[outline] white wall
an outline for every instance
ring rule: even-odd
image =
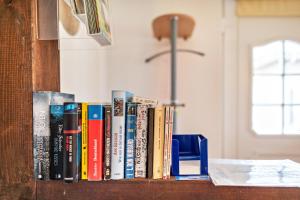
[[[108,101],[107,78],[107,61],[106,48],[102,47],[93,39],[86,34],[86,26],[78,20],[71,12],[71,9],[65,4],[66,0],[59,0],[60,11],[59,22],[59,34],[60,42],[59,40],[60,52],[60,71],[61,91],[66,92],[74,93],[77,101],[99,102]],[[71,29],[77,31],[66,31]],[[64,27],[66,26],[70,29]]]
[[[178,132],[183,133],[200,132],[208,137],[209,145],[209,155],[213,157],[220,157],[222,149],[223,115],[223,109],[222,105],[223,99],[223,82],[222,31],[221,27],[222,19],[222,0],[191,0],[187,1],[177,0],[114,0],[111,5],[113,16],[114,44],[112,48],[107,51],[108,81],[108,87],[109,91],[113,89],[124,89],[129,90],[141,96],[147,96],[152,98],[156,98],[163,102],[168,102],[170,94],[170,59],[168,55],[159,58],[147,64],[143,61],[148,57],[159,51],[169,49],[170,45],[168,40],[158,41],[153,37],[152,26],[152,20],[159,15],[169,13],[175,12],[188,14],[195,18],[196,26],[192,37],[188,41],[178,40],[178,48],[186,48],[203,51],[207,56],[201,57],[190,54],[178,53],[178,100],[186,104],[186,108],[180,108],[178,114]]]
[[[209,157],[222,157],[223,121],[223,61],[222,50],[223,46],[222,35],[222,0],[190,0],[186,1],[180,0],[111,0],[114,45],[112,47],[102,48],[84,36],[84,27],[81,27],[82,31],[74,36],[69,36],[60,30],[62,39],[60,43],[61,53],[61,90],[76,93],[77,101],[106,101],[110,99],[110,90],[115,89],[124,89],[129,90],[140,96],[145,96],[158,99],[163,102],[168,102],[170,94],[170,63],[168,55],[159,58],[145,65],[144,59],[159,51],[169,49],[169,41],[165,40],[159,42],[153,37],[151,24],[153,19],[162,14],[174,12],[184,13],[193,16],[196,21],[196,26],[192,37],[188,41],[178,40],[178,47],[199,50],[205,53],[205,58],[182,53],[178,53],[178,100],[186,104],[186,108],[180,108],[178,114],[178,132],[190,133],[199,131],[209,138]]]

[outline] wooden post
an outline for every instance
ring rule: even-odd
[[[0,199],[36,199],[36,184],[33,178],[32,139],[32,91],[37,90],[59,90],[59,58],[58,45],[57,41],[40,41],[36,40],[36,0],[0,0],[0,83],[1,87],[0,94],[0,193]]]

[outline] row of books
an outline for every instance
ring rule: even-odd
[[[35,178],[40,180],[57,179],[63,179],[67,182],[76,182],[79,180],[100,181],[98,180],[143,178],[166,179],[170,178],[171,156],[171,146],[173,127],[173,123],[174,107],[166,105],[158,105],[158,101],[134,96],[131,92],[112,90],[112,100],[111,104],[92,103],[83,103],[74,102],[74,95],[63,93],[42,91],[33,93],[33,108],[34,170]]]

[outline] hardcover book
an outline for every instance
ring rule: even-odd
[[[88,130],[89,128],[88,135],[88,180],[91,181],[98,181],[103,179],[103,141],[104,135],[103,137],[104,131],[104,109],[103,105],[98,104],[88,105]]]
[[[67,182],[78,182],[79,178],[79,162],[80,164],[79,158],[79,154],[78,150],[80,146],[79,139],[81,131],[79,126],[79,122],[78,111],[79,107],[78,103],[65,103],[64,106],[64,148],[64,167],[63,165],[64,171],[64,181]]]
[[[128,179],[134,178],[135,156],[135,147],[136,129],[136,125],[137,109],[137,105],[134,103],[128,102],[126,105],[126,129],[125,148],[125,174],[125,178]]]
[[[161,106],[155,108],[155,113],[154,132],[153,152],[153,179],[158,179],[162,178],[163,174],[163,155],[164,135],[164,126],[165,108]]]
[[[86,103],[82,103],[82,118],[81,122],[82,122],[81,128],[82,134],[82,143],[81,156],[82,154],[81,161],[81,179],[83,180],[87,180],[88,170],[88,104]]]
[[[63,122],[64,106],[62,105],[50,105],[50,128],[51,132],[50,139],[50,146],[51,144],[50,151],[50,178],[53,179],[58,180],[63,178],[63,140]]]
[[[70,94],[56,92],[44,91],[37,92],[33,92],[33,148],[34,170],[34,175],[36,179],[47,180],[50,178],[50,119],[50,104],[61,105],[65,102],[70,101],[74,101],[74,95]]]
[[[124,179],[124,171],[125,142],[125,126],[126,116],[125,111],[126,113],[125,105],[126,107],[126,102],[130,100],[132,98],[133,94],[130,93],[125,91],[120,91],[114,90],[116,91],[112,91],[112,143],[111,166],[111,179]]]
[[[111,179],[111,130],[112,112],[111,114],[112,109],[111,105],[106,105],[104,106],[105,120],[104,130],[105,134],[105,149],[104,168],[104,179],[107,180]]]
[[[137,118],[136,122],[137,126],[136,135],[136,145],[135,172],[135,177],[147,178],[146,177],[146,173],[147,153],[147,136],[148,138],[147,129],[148,105],[142,104],[138,104],[137,107]]]

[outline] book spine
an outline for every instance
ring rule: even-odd
[[[135,153],[135,145],[136,125],[136,104],[134,103],[127,103],[126,110],[127,110],[126,115],[126,131],[125,150],[126,148],[125,155],[125,165],[126,163],[125,170],[125,178],[128,179],[134,178],[134,165],[135,159],[134,161]]]
[[[168,155],[168,151],[169,143],[168,145],[169,139],[169,120],[170,108],[171,107],[167,106],[165,108],[165,115],[164,134],[164,138],[163,155],[163,179],[167,179],[167,171]]]
[[[81,179],[83,180],[87,180],[88,170],[88,104],[86,103],[82,103],[82,127],[81,125],[82,131],[82,152],[81,157],[82,155],[81,164]]]
[[[137,177],[146,178],[146,173],[147,153],[147,136],[148,138],[147,131],[147,124],[148,106],[143,104],[138,104],[137,107],[137,120],[136,125],[137,123],[136,140],[136,146],[135,173],[135,177]]]
[[[103,179],[103,145],[104,123],[104,110],[103,105],[89,105],[88,108],[88,130],[89,128],[88,135],[88,180],[91,181],[98,181]]]
[[[55,180],[59,180],[63,178],[63,126],[63,122],[64,106],[62,105],[50,105],[50,129],[51,133],[50,138],[50,146],[51,144],[50,151],[50,178]]]
[[[77,133],[75,140],[76,138],[76,145],[74,147],[77,149],[73,152],[76,152],[76,158],[75,177],[76,177],[75,181],[77,181],[81,179],[81,165],[82,145],[82,103],[78,103],[78,107],[77,111],[78,117],[78,135]]]
[[[168,164],[167,169],[167,178],[170,179],[171,162],[172,150],[172,143],[173,127],[173,121],[175,109],[172,105],[170,108],[169,126],[169,140],[168,145],[169,143],[168,152],[168,159],[167,166]]]
[[[46,161],[47,157],[46,155],[50,155],[48,150],[49,148],[50,127],[49,120],[49,103],[51,98],[50,94],[44,93],[33,93],[33,136],[34,142],[33,140],[34,172],[35,178],[41,180],[45,180],[49,179],[50,175],[48,172],[50,168],[47,166],[48,162]]]
[[[132,96],[131,94],[124,91],[113,91],[112,94],[112,143],[111,164],[111,179],[123,179],[124,177],[124,162],[125,140],[125,115],[126,117],[125,111],[126,113],[125,107],[126,101]]]
[[[147,177],[149,178],[153,178],[153,156],[154,138],[154,124],[155,108],[149,108],[148,111],[148,142],[147,147],[148,145],[147,162]]]
[[[64,180],[67,182],[76,182],[78,181],[77,166],[78,161],[77,160],[77,152],[78,146],[77,142],[79,133],[80,131],[78,128],[78,104],[76,103],[65,103],[64,106],[64,138],[65,136],[64,145],[65,149],[64,150]]]
[[[104,109],[105,115],[105,129],[104,127],[105,133],[105,151],[104,168],[104,179],[107,180],[111,179],[111,124],[112,112],[111,114],[112,109],[110,105],[106,105]]]
[[[164,134],[164,113],[165,111],[163,107],[157,107],[155,110],[155,118],[154,137],[153,157],[153,179],[158,179],[162,178],[163,172],[163,154]]]

